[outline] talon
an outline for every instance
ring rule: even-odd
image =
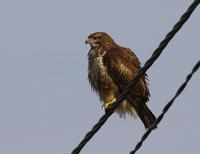
[[[105,110],[109,109],[109,107],[111,104],[112,103],[108,103],[104,105]]]
[[[103,105],[105,110],[108,110],[111,106],[113,103],[114,102],[116,101],[115,97],[111,102],[107,103],[106,103]]]

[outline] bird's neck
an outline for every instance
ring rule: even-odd
[[[106,51],[102,46],[99,46],[91,48],[88,54],[88,57],[92,56],[94,58],[102,56],[106,53]]]

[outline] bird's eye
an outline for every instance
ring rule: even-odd
[[[92,38],[96,39],[100,39],[100,36],[95,36]]]

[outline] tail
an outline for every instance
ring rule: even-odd
[[[142,109],[142,113],[141,116],[139,116],[142,121],[144,124],[145,128],[150,128],[150,126],[152,126],[156,119],[156,118],[149,108],[148,108],[146,104],[141,104],[143,105]]]
[[[155,122],[156,118],[149,108],[147,107],[146,103],[142,102],[138,102],[132,101],[133,100],[129,97],[128,96],[129,101],[133,107],[136,111],[138,115],[143,123],[145,127],[146,128],[150,128],[151,125]]]

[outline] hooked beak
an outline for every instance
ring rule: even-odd
[[[88,37],[85,41],[85,44],[89,44],[89,40]]]
[[[88,38],[85,40],[85,44],[89,44],[91,47],[95,47],[99,46],[99,45],[96,40],[95,40],[92,38]]]

